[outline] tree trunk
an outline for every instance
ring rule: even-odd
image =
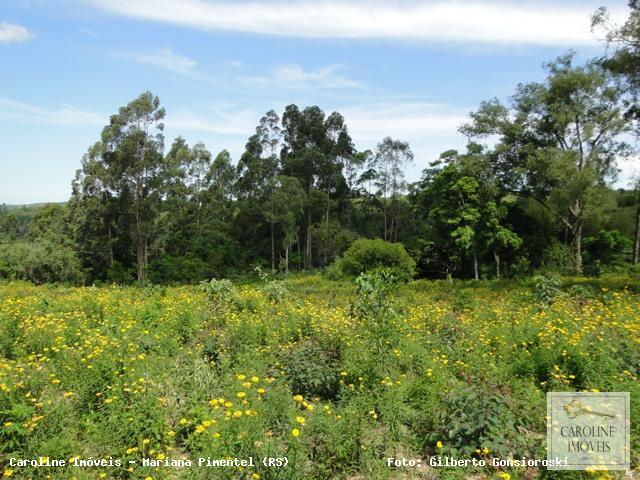
[[[328,186],[327,191],[327,200],[325,222],[325,240],[324,265],[328,265],[329,261],[330,240],[329,231],[330,206],[330,199],[329,195],[330,193],[330,189]]]
[[[275,250],[274,229],[274,224],[272,220],[270,224],[271,234],[271,268],[272,272],[275,271]]]
[[[576,272],[578,275],[582,275],[583,271],[582,242],[582,221],[578,219],[578,223],[576,229],[575,240],[574,238],[575,244],[575,262]]]
[[[493,252],[495,261],[496,269],[496,278],[500,279],[500,256],[498,252],[496,251]]]
[[[289,264],[289,254],[290,244],[288,244],[285,249],[285,277],[288,278]]]
[[[148,244],[148,238],[145,231],[144,242],[144,252],[143,250],[144,255],[144,259],[143,263],[144,273],[145,279],[148,267],[148,259],[149,255],[148,253],[149,249]]]
[[[311,248],[311,212],[308,212],[307,217],[307,233],[306,237],[305,258],[305,268],[310,270],[312,261]]]
[[[329,237],[328,226],[326,226],[325,229],[325,243],[324,254],[324,258],[323,260],[324,266],[328,265],[329,261],[329,251],[330,247],[329,242],[330,242]]]
[[[390,222],[389,229],[388,240],[389,242],[393,242],[394,223],[394,219],[393,215],[390,215],[389,224]]]
[[[383,209],[384,217],[384,240],[387,241],[387,210],[386,203]],[[383,197],[382,200],[386,202],[386,200]]]
[[[108,227],[108,254],[109,266],[113,268],[114,260],[113,250],[112,233],[111,222],[109,220]]]
[[[474,276],[475,280],[479,280],[479,272],[477,255],[475,249],[473,252]]]
[[[136,239],[137,253],[136,257],[137,269],[137,281],[142,281],[145,279],[144,258],[145,260],[144,241],[142,231],[141,221],[140,216],[139,209],[138,207],[136,218]]]
[[[136,240],[137,254],[136,258],[137,266],[137,281],[144,281],[146,276],[146,262],[147,258],[146,247],[146,234],[143,233],[143,210],[144,186],[139,178],[136,183],[136,196],[134,200],[135,204],[136,218]]]
[[[138,240],[137,245],[137,255],[136,259],[137,263],[137,281],[144,281],[144,269],[143,265],[144,261],[144,250],[143,243]]]
[[[633,265],[637,265],[639,261],[640,249],[640,204],[638,207],[636,214],[635,236],[633,250],[633,257],[632,261]]]

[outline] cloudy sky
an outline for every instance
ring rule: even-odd
[[[166,145],[181,134],[191,143],[202,140],[213,153],[227,148],[236,161],[262,114],[273,107],[280,113],[287,104],[318,105],[327,112],[340,110],[359,149],[373,148],[386,134],[410,142],[417,162],[408,175],[413,180],[443,150],[465,146],[457,127],[482,99],[508,98],[517,83],[544,79],[542,64],[573,48],[581,60],[602,54],[605,48],[590,31],[590,15],[603,4],[617,19],[626,18],[626,1],[582,0],[497,1],[489,0],[466,1],[254,0],[3,0],[0,9],[0,202],[18,204],[46,201],[64,201],[69,197],[71,180],[87,147],[99,139],[100,132],[112,113],[147,89],[159,96],[166,111]]]

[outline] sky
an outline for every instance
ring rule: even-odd
[[[226,148],[236,162],[262,114],[273,108],[280,114],[287,104],[318,105],[328,114],[335,110],[342,112],[358,150],[372,149],[387,135],[410,143],[416,162],[407,172],[408,180],[418,180],[421,171],[444,150],[465,148],[465,139],[456,129],[481,102],[495,97],[507,101],[518,83],[544,80],[543,64],[573,48],[579,62],[604,54],[604,45],[590,29],[590,15],[600,6],[606,6],[615,22],[627,17],[626,1],[606,0],[469,1],[255,0],[0,0],[0,203],[19,204],[68,200],[71,181],[88,147],[100,139],[100,131],[118,109],[146,90],[158,95],[167,112],[165,123],[166,148],[180,134],[191,144],[202,141],[214,154]],[[633,165],[622,164],[621,187],[636,172]]]

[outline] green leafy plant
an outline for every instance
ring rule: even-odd
[[[339,362],[341,355],[340,349],[336,346],[321,345],[312,340],[306,340],[281,354],[280,362],[284,367],[285,375],[293,393],[309,397],[318,397],[328,399],[334,399],[337,395],[339,387]]]
[[[276,280],[272,280],[267,282],[263,285],[261,289],[269,301],[276,303],[280,303],[285,299],[288,294],[288,288],[286,283],[282,281]]]
[[[356,278],[355,282],[357,287],[355,300],[351,306],[351,312],[352,316],[362,319],[381,319],[393,314],[392,303],[389,297],[398,288],[398,279],[390,268],[379,268],[368,272],[362,273]]]
[[[432,443],[442,442],[446,452],[455,455],[472,456],[477,449],[487,448],[492,454],[498,454],[506,458],[511,452],[510,437],[517,437],[518,433],[514,414],[511,410],[510,399],[506,392],[477,383],[477,384],[457,386],[444,396],[442,406],[436,413],[435,430],[431,436]]]
[[[562,282],[559,277],[538,275],[538,276],[533,277],[533,285],[534,295],[537,301],[544,304],[550,304],[558,297],[562,295]]]
[[[237,295],[236,289],[231,281],[227,279],[217,279],[213,278],[210,280],[201,282],[199,285],[199,290],[205,294],[210,304],[212,311],[217,311],[223,308],[234,300]]]
[[[355,241],[345,252],[341,262],[341,267],[343,272],[349,275],[356,275],[377,268],[384,267],[390,269],[397,278],[403,280],[410,280],[413,276],[415,272],[415,262],[409,255],[401,244],[387,242],[380,239],[369,240],[365,239],[361,239]]]

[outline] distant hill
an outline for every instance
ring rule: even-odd
[[[27,226],[42,209],[48,205],[58,205],[62,206],[66,204],[66,202],[44,202],[38,203],[20,205],[8,204],[0,204],[0,219],[6,215],[12,214],[16,217],[22,231],[26,233]]]
[[[64,205],[68,202],[38,202],[40,203],[22,204],[6,204],[4,203],[0,205],[0,209],[5,209],[9,211],[13,211],[21,209],[25,210],[36,209],[43,207],[47,205]]]
[[[41,203],[23,204],[22,205],[16,204],[0,204],[0,214],[11,212],[19,216],[31,216],[47,205],[58,205],[63,206],[68,202],[39,202]]]

